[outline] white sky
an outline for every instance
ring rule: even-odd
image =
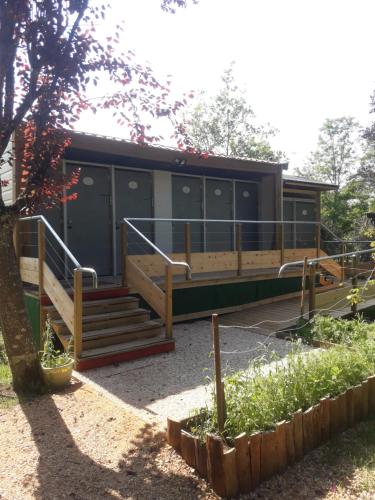
[[[112,11],[105,22],[107,27],[124,18],[127,26],[124,35],[125,48],[134,49],[140,62],[148,62],[161,77],[168,74],[173,74],[173,86],[176,92],[202,89],[214,94],[220,85],[220,75],[233,59],[236,63],[235,75],[239,86],[247,89],[248,99],[259,119],[272,125],[280,131],[273,144],[289,156],[291,169],[301,163],[315,146],[319,129],[324,119],[352,115],[365,125],[370,120],[369,107],[370,95],[375,88],[374,41],[375,2],[371,0],[199,0],[199,4],[180,9],[173,16],[160,10],[160,0],[112,0]],[[106,120],[91,119],[82,122],[81,129],[98,133],[118,136],[125,135],[114,123]]]

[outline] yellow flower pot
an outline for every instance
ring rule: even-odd
[[[50,368],[42,366],[43,375],[45,383],[50,387],[56,389],[62,388],[68,385],[71,379],[74,362],[72,358],[69,362],[61,366]]]

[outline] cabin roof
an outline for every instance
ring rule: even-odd
[[[175,164],[176,166],[183,165],[194,167],[199,166],[211,167],[226,170],[234,170],[241,171],[271,173],[284,170],[288,168],[288,162],[277,162],[253,159],[247,159],[222,155],[213,155],[203,158],[198,155],[185,152],[173,147],[149,145],[141,145],[124,139],[108,136],[83,132],[69,131],[72,141],[70,148],[76,149],[94,151],[138,158]]]
[[[339,186],[334,184],[324,182],[291,175],[287,175],[283,174],[284,187],[294,187],[292,186],[304,187],[315,190],[320,191],[326,191],[337,190]]]

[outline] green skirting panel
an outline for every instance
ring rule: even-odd
[[[277,296],[300,291],[301,289],[301,277],[293,277],[291,278],[286,278],[244,282],[179,289],[173,290],[173,316],[181,315],[196,312],[205,311],[229,307],[237,306]]]
[[[28,293],[24,293],[24,298],[27,312],[32,329],[34,343],[37,349],[41,348],[40,347],[40,305],[39,298],[33,295]]]

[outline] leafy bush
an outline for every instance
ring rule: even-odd
[[[330,316],[316,316],[312,322],[302,326],[300,336],[308,340],[313,340],[328,341],[333,343],[351,346],[366,339],[375,338],[375,324],[366,322],[360,317],[349,320],[341,319],[335,319]]]
[[[251,362],[248,370],[237,372],[224,378],[227,413],[224,436],[229,441],[242,432],[250,433],[273,428],[277,422],[291,418],[293,413],[299,409],[305,410],[318,402],[322,397],[329,396],[334,397],[348,388],[359,383],[375,372],[375,346],[373,341],[365,340],[355,349],[348,349],[342,346],[337,346],[325,351],[302,352],[299,346],[282,361],[275,362],[268,366],[258,360]],[[202,437],[207,432],[212,432],[217,429],[216,410],[214,406],[213,409],[205,409],[200,412],[192,430]]]

